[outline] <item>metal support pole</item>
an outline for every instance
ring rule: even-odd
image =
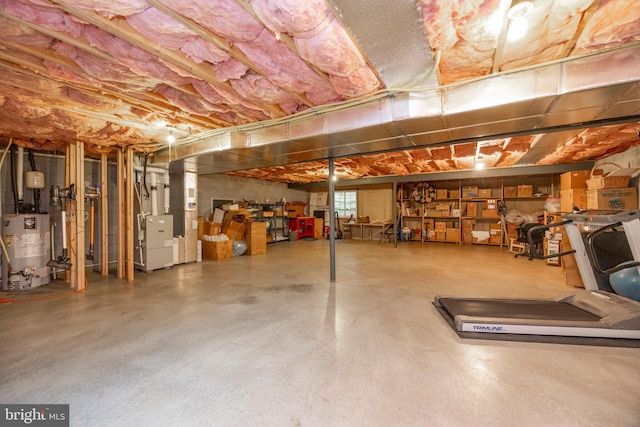
[[[398,218],[397,185],[397,181],[393,181],[393,192],[392,196],[393,204],[392,216],[393,224],[393,236],[394,248],[397,248],[398,223]]]
[[[335,232],[336,228],[335,207],[335,200],[334,198],[335,194],[334,171],[334,160],[331,156],[329,159],[329,175],[328,179],[329,183],[329,199],[330,221],[330,282],[336,282],[335,261]]]

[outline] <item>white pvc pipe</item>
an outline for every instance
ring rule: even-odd
[[[164,214],[169,216],[170,212],[170,190],[169,179],[169,175],[168,173],[164,175],[165,182],[164,183]]]
[[[164,169],[159,167],[146,167],[146,173],[151,174],[153,180],[153,174],[159,174],[163,175],[164,187],[164,213],[169,215],[170,209],[170,204],[169,181],[170,183],[169,173],[168,169]],[[158,212],[157,202],[153,200],[153,190],[152,192],[152,211],[155,216]],[[134,170],[144,173],[145,171],[144,166],[137,164],[133,165]],[[154,185],[152,181],[152,188]]]
[[[17,190],[18,200],[23,201],[23,187],[24,179],[23,175],[24,163],[24,148],[19,145],[17,149],[16,170],[16,174]]]
[[[157,190],[157,174],[152,172],[151,174],[150,172],[150,179],[151,193],[150,197],[151,201],[151,209],[152,215],[157,216],[158,214]]]
[[[156,167],[151,167],[147,166],[146,169],[146,173],[150,173],[167,174],[169,173],[167,169],[160,168]],[[144,172],[145,170],[144,166],[136,164],[135,163],[133,167],[135,171]]]

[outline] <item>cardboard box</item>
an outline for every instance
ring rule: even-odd
[[[586,189],[587,187],[586,180],[590,178],[591,170],[583,170],[581,171],[572,171],[561,174],[560,178],[561,190],[580,189]]]
[[[443,221],[435,221],[435,230],[440,231],[446,230],[447,226],[447,222]]]
[[[205,221],[204,217],[200,216],[197,219],[198,223],[197,225],[198,229],[197,232],[197,236],[198,240],[201,240],[203,235],[204,235],[204,225]]]
[[[483,209],[482,212],[482,217],[485,218],[498,218],[499,216],[497,209]]]
[[[560,250],[561,245],[559,240],[550,240],[545,238],[544,243],[544,256],[560,253],[561,249]],[[549,265],[560,266],[561,264],[561,257],[554,257],[552,258],[548,258],[544,261]]]
[[[425,228],[429,230],[431,230],[435,229],[435,220],[431,218],[424,220]]]
[[[456,199],[460,198],[460,190],[449,190],[449,196],[447,196],[451,199]]]
[[[323,238],[324,228],[324,220],[321,218],[315,218],[314,221],[314,238],[318,239],[322,239]]]
[[[578,189],[569,189],[560,191],[560,206],[561,212],[572,212],[574,206],[575,206],[581,209],[587,209],[587,192],[586,188],[582,188]]]
[[[319,206],[323,206],[328,205],[328,193],[326,192],[321,192],[319,193],[311,193],[310,196],[310,205]]]
[[[244,237],[247,226],[243,223],[232,221],[229,225],[228,229],[225,233],[229,238],[231,240],[244,240]]]
[[[476,186],[463,186],[462,189],[462,198],[477,198],[478,196],[478,187]]]
[[[533,186],[531,185],[518,185],[517,188],[517,197],[533,197]]]
[[[247,242],[247,255],[254,255],[265,254],[267,250],[267,222],[252,222],[248,224],[245,234],[245,239]]]
[[[485,205],[483,210],[482,213],[482,217],[487,218],[497,218],[499,217],[498,210],[498,200],[496,199],[490,199],[486,201],[485,200]]]
[[[232,221],[243,222],[247,221],[251,216],[250,212],[245,209],[238,209],[236,210],[229,210],[224,213],[222,224],[223,228]]]
[[[295,202],[291,202],[293,203],[286,203],[286,208],[287,216],[290,218],[295,218],[300,216],[303,217],[305,216],[304,211],[304,209],[306,205],[305,203]]]
[[[469,202],[468,204],[467,202],[467,207],[466,216],[471,217],[478,217],[479,211],[480,211],[478,203],[473,202]]]
[[[491,198],[492,196],[492,190],[489,188],[478,189],[478,198]]]
[[[445,241],[446,237],[446,231],[436,231],[435,234],[435,239],[433,240],[440,241]]]
[[[225,241],[216,242],[206,241],[202,241],[202,256],[204,259],[219,260],[225,259],[233,257],[233,242],[229,240]]]
[[[487,243],[494,245],[500,245],[502,242],[502,231],[499,229],[491,229],[490,232],[489,242]]]
[[[626,188],[617,188],[593,190],[587,190],[587,209],[616,209],[633,210],[638,208],[638,189],[634,187],[630,187]]]
[[[463,233],[468,232],[470,233],[475,227],[475,221],[473,220],[463,220],[462,223],[462,229]]]
[[[505,186],[503,190],[503,197],[506,198],[516,198],[517,196],[517,186]]]
[[[177,249],[176,247],[177,257],[177,264],[182,264],[186,262],[185,257],[186,254],[185,249],[185,238],[182,236],[178,236],[178,237],[174,239],[177,239]],[[175,256],[176,254],[174,254],[174,258]]]
[[[436,189],[436,198],[439,199],[447,199],[448,195],[448,190],[446,189]]]
[[[461,235],[460,230],[459,228],[447,228],[445,231],[445,241],[450,242],[459,242],[460,240]]]
[[[202,222],[204,223],[198,223],[199,227],[198,236],[200,241],[201,239],[202,241],[202,236],[205,235],[219,235],[221,231],[221,224],[207,221]],[[200,225],[202,230],[202,234],[200,234]]]
[[[447,204],[438,204],[435,206],[435,210],[440,212],[440,216],[446,217],[450,215],[450,210],[451,206]]]

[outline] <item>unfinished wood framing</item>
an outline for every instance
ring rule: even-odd
[[[84,143],[80,142],[75,142],[67,147],[65,162],[66,166],[66,187],[69,188],[73,185],[75,189],[75,198],[70,197],[65,198],[67,222],[61,226],[68,228],[68,254],[71,267],[67,276],[71,286],[75,291],[80,291],[86,289],[85,260],[85,212],[84,199],[85,195],[84,180]]]
[[[101,167],[101,194],[100,198],[101,220],[101,274],[104,276],[108,275],[109,267],[109,208],[108,197],[109,193],[108,188],[108,162],[107,155],[103,153],[101,156],[100,169]]]
[[[117,204],[118,202],[117,215],[118,218],[117,223],[117,239],[118,243],[117,254],[117,277],[121,279],[125,279],[125,256],[126,252],[125,243],[125,210],[124,206],[125,194],[125,178],[124,157],[123,153],[120,149],[117,153],[117,163],[116,167],[117,181]]]
[[[134,232],[133,228],[134,216],[133,206],[134,200],[134,182],[135,184],[133,164],[134,166],[134,154],[132,148],[128,148],[126,152],[126,186],[125,215],[126,227],[125,225],[126,235],[126,277],[127,281],[134,281]]]

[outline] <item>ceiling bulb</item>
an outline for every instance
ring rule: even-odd
[[[167,137],[167,142],[170,144],[174,143],[176,139],[172,134],[169,134]]]
[[[524,1],[519,3],[518,3],[513,6],[508,10],[507,14],[507,18],[511,20],[523,18],[530,14],[534,7],[532,1]]]
[[[479,161],[477,163],[476,161],[475,168],[477,170],[483,170],[485,166],[483,162]]]

